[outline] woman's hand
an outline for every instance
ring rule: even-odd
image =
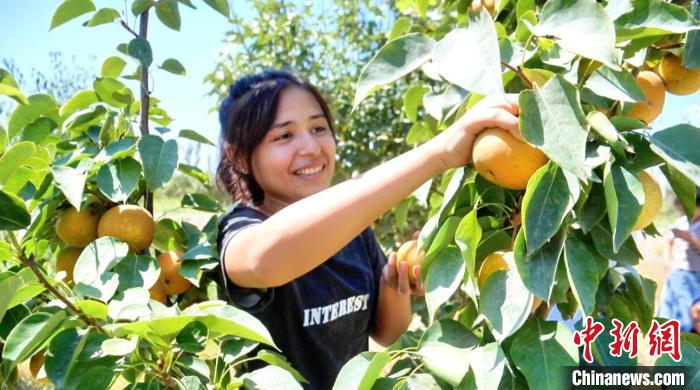
[[[408,263],[404,262],[399,263],[398,271],[396,263],[398,258],[396,252],[392,252],[389,256],[387,265],[383,268],[382,277],[386,284],[396,289],[400,295],[404,295],[410,292],[412,295],[423,296],[424,292],[423,284],[420,275],[421,269],[420,265],[415,265],[412,270],[409,270]],[[415,284],[410,283],[409,272],[414,276]]]
[[[519,111],[518,96],[514,94],[506,94],[507,102],[503,98],[489,97],[485,98],[470,109],[447,129],[434,138],[437,142],[441,142],[444,149],[443,154],[443,159],[446,169],[464,166],[472,162],[472,147],[477,135],[484,129],[496,127],[508,130],[517,139],[522,139],[519,129],[518,120]]]

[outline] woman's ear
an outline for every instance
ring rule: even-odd
[[[225,147],[225,153],[226,157],[231,163],[237,172],[240,172],[247,175],[248,173],[247,165],[244,158],[238,153],[236,153],[232,145],[227,143]]]

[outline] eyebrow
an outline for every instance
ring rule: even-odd
[[[281,128],[285,127],[290,124],[294,123],[295,122],[290,120],[284,122],[273,124],[271,128]],[[325,118],[325,116],[322,112],[317,114],[313,115],[308,118],[309,120],[313,120],[319,118]]]

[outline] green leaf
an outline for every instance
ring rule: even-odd
[[[89,244],[83,251],[79,257],[75,265],[73,278],[76,285],[75,291],[83,295],[95,298],[106,302],[113,296],[117,289],[118,283],[118,275],[112,272],[107,272],[126,256],[128,252],[128,245],[120,242],[111,237],[101,237]]]
[[[174,171],[177,166],[178,156],[178,151],[177,142],[172,139],[165,142],[161,137],[153,135],[148,135],[141,137],[138,143],[139,152],[143,164],[144,176],[151,191],[160,188],[172,178]]]
[[[104,341],[101,346],[102,351],[107,355],[112,356],[125,356],[130,354],[136,349],[138,340],[135,337],[129,340],[120,338],[111,338]]]
[[[288,363],[285,357],[277,353],[267,350],[263,350],[257,353],[257,359],[261,360],[267,363],[281,368],[285,370],[291,374],[297,382],[304,383],[309,383],[301,374]]]
[[[91,0],[65,0],[56,10],[52,18],[50,29],[51,30],[69,21],[87,13],[96,10],[95,6]]]
[[[4,185],[12,176],[18,167],[26,164],[30,157],[36,153],[36,146],[34,143],[27,141],[22,141],[10,147],[5,153],[0,156],[0,185]]]
[[[454,29],[435,45],[433,60],[440,75],[450,82],[466,90],[484,95],[503,95],[504,91],[501,75],[500,50],[493,21],[486,10],[482,9],[479,14],[471,15],[469,25],[466,29],[462,28]]]
[[[289,372],[277,366],[271,365],[248,373],[241,376],[245,388],[256,389],[281,389],[300,390],[303,388],[299,384]]]
[[[169,346],[181,330],[190,322],[195,319],[206,325],[212,337],[218,337],[226,335],[241,337],[246,339],[263,343],[271,346],[275,346],[268,331],[260,321],[246,312],[227,305],[221,301],[208,301],[190,306],[181,313],[169,313],[165,315],[129,323],[120,323],[109,326],[116,337],[134,334],[144,338],[160,346]]]
[[[134,1],[131,6],[131,10],[134,16],[138,16],[139,15],[148,9],[154,4],[154,0],[134,0]]]
[[[551,162],[537,170],[529,180],[522,204],[522,217],[528,254],[531,255],[545,244],[553,236],[557,233],[566,216],[573,207],[580,192],[580,187],[576,178]]]
[[[10,73],[4,69],[0,69],[0,94],[5,95],[11,98],[20,104],[28,104],[29,102],[25,95],[21,92],[18,85]]]
[[[581,228],[584,233],[587,233],[603,219],[607,210],[605,200],[604,190],[602,185],[598,183],[594,183],[584,204],[578,217],[578,221]]]
[[[18,197],[10,193],[0,190],[0,208],[2,211],[2,215],[0,215],[0,231],[11,231],[25,229],[31,222],[31,217],[26,208],[24,201]]]
[[[228,2],[228,0],[204,0],[205,3],[212,8],[223,15],[224,16],[228,18],[230,15],[230,8]]]
[[[675,33],[683,33],[700,28],[700,22],[696,21],[685,8],[660,0],[634,0],[632,3],[634,9],[618,18],[615,22],[617,37],[617,41],[620,42],[652,36],[657,36]]]
[[[435,341],[430,341],[422,343],[417,353],[421,355],[421,359],[425,366],[435,376],[446,381],[453,386],[457,386],[462,380],[469,370],[469,359],[471,351],[468,349],[458,348],[446,343]]]
[[[157,221],[153,244],[158,250],[162,252],[175,249],[182,251],[187,247],[187,238],[183,229],[176,221],[166,218],[162,218]]]
[[[503,378],[503,374],[509,375],[506,369],[508,363],[504,353],[497,343],[490,343],[472,350],[469,356],[469,363],[475,378],[477,389],[500,389],[499,385]]]
[[[588,135],[586,119],[580,104],[578,90],[560,75],[555,75],[542,88],[535,90],[523,90],[520,95],[520,128],[524,139],[529,143],[539,148],[553,161],[566,170],[574,174],[580,179],[586,179],[584,164],[586,140]]]
[[[115,364],[118,358],[104,354],[102,350],[102,345],[109,337],[102,333],[88,332],[75,328],[66,328],[59,333],[50,341],[45,363],[45,369],[48,377],[56,388],[69,390],[91,388],[107,388],[116,370]],[[110,373],[101,369],[109,367]],[[96,369],[100,375],[94,376]]]
[[[150,44],[147,40],[140,37],[136,37],[130,41],[127,47],[127,53],[132,57],[138,60],[141,64],[146,69],[151,65],[153,60],[152,51]]]
[[[604,181],[604,188],[607,210],[613,238],[613,248],[616,253],[619,250],[625,240],[629,237],[638,218],[641,212],[642,206],[644,199],[644,194],[641,181],[631,172],[619,165],[610,163],[605,166]]]
[[[509,264],[510,271],[497,271],[488,278],[481,289],[479,299],[480,312],[485,316],[496,340],[501,341],[513,334],[524,324],[527,319],[534,300],[532,295],[525,286],[515,268],[514,264]]]
[[[404,109],[408,118],[411,122],[417,122],[417,114],[418,110],[422,103],[423,97],[428,90],[427,88],[422,85],[414,85],[408,89],[404,95]]]
[[[155,6],[157,18],[165,25],[170,28],[174,30],[179,31],[181,27],[181,18],[180,14],[177,0],[160,0]]]
[[[426,329],[421,338],[419,346],[427,342],[435,341],[448,344],[456,347],[469,349],[478,346],[480,339],[472,332],[459,322],[448,319],[443,319],[435,322]]]
[[[682,64],[684,67],[692,70],[700,68],[700,31],[696,30],[694,31],[688,32],[683,49],[683,60]],[[696,20],[700,20],[700,7],[696,4],[694,7],[694,16]]]
[[[434,118],[439,121],[443,120],[447,116],[454,112],[461,104],[467,95],[467,92],[461,88],[450,84],[441,94],[434,94],[429,92],[423,95],[423,106],[425,107],[425,111]]]
[[[526,377],[528,388],[534,389],[563,389],[570,385],[570,378],[564,371],[566,366],[578,366],[579,360],[578,348],[573,344],[573,335],[567,328],[565,324],[559,322],[543,321],[539,319],[532,319],[514,336],[510,349],[511,358],[516,367]]]
[[[6,131],[2,125],[0,125],[0,154],[4,153],[7,147],[9,140]]]
[[[457,247],[451,245],[436,254],[428,269],[427,275],[425,278],[425,299],[429,316],[429,320],[432,324],[437,309],[451,297],[460,285],[463,278],[466,266],[460,252]]]
[[[205,185],[209,185],[210,178],[209,175],[204,172],[198,167],[180,163],[178,166],[178,170],[183,173],[195,179],[201,183]]]
[[[570,285],[576,298],[579,302],[584,311],[584,315],[593,315],[595,308],[595,303],[596,293],[601,275],[599,275],[596,263],[601,262],[607,265],[607,261],[601,257],[594,251],[588,248],[587,244],[583,241],[579,235],[575,234],[568,237],[565,244],[565,248],[564,257]]]
[[[114,78],[106,77],[96,78],[92,85],[99,100],[117,108],[121,108],[134,102],[134,98],[132,92],[127,86]]]
[[[513,250],[515,262],[518,272],[523,283],[532,294],[548,302],[552,294],[555,278],[556,271],[564,245],[564,241],[566,237],[566,229],[562,229],[548,242],[538,250],[531,255],[528,255],[523,232],[521,228],[516,237]]]
[[[627,70],[623,68],[618,71],[612,69],[605,66],[602,66],[594,71],[594,72],[586,82],[585,87],[589,89],[597,95],[611,99],[627,102],[641,102],[646,100],[643,92],[632,75]]]
[[[23,141],[28,141],[32,142],[36,144],[42,144],[51,132],[57,128],[56,123],[50,119],[46,118],[39,118],[34,122],[24,128],[21,139]]]
[[[151,312],[148,306],[150,298],[149,292],[146,288],[138,287],[134,287],[126,290],[114,296],[110,301],[108,307],[108,316],[115,321],[134,321],[142,317],[148,316]]]
[[[181,201],[181,207],[190,208],[202,211],[209,212],[217,212],[222,211],[221,207],[219,204],[219,202],[209,196],[209,195],[198,193],[184,195]]]
[[[217,146],[207,138],[198,132],[194,130],[184,129],[179,132],[179,137],[184,138],[200,143],[213,146]]]
[[[413,33],[401,37],[385,44],[379,51],[367,64],[362,71],[357,86],[353,106],[357,107],[365,98],[382,86],[398,79],[418,68],[430,58],[435,42],[432,38],[418,33]]]
[[[395,20],[393,25],[389,33],[387,40],[390,41],[399,37],[407,33],[412,25],[411,20],[406,17],[402,16]]]
[[[114,78],[115,79],[119,77],[122,73],[127,64],[125,60],[120,57],[116,56],[111,56],[104,61],[101,67],[101,76],[104,77]]]
[[[586,118],[592,129],[606,141],[615,151],[620,156],[624,156],[625,152],[629,145],[624,137],[620,136],[613,124],[606,115],[596,110],[592,110],[588,114]]]
[[[103,8],[98,10],[86,24],[89,27],[91,27],[104,24],[111,23],[120,18],[120,13],[116,10],[112,8]]]
[[[0,279],[0,320],[1,322],[7,310],[17,291],[22,285],[22,280],[15,275],[11,274],[8,276]],[[4,206],[0,204],[0,209],[5,210]],[[0,196],[2,193],[0,190]],[[1,335],[0,339],[2,339]]]
[[[90,299],[86,299],[75,302],[76,307],[77,307],[84,313],[91,317],[95,318],[99,320],[103,320],[107,318],[108,314],[108,309],[106,305],[102,302]]]
[[[176,75],[180,75],[185,76],[186,74],[186,70],[182,64],[177,60],[173,58],[167,58],[161,66],[161,70],[162,69]]]
[[[587,58],[598,61],[615,70],[620,69],[618,56],[615,49],[615,26],[612,20],[601,6],[594,0],[553,0],[546,2],[542,10],[539,24],[531,28],[534,34],[541,37],[552,36],[557,38],[557,42],[561,48]]]
[[[111,143],[101,150],[95,158],[95,161],[101,163],[108,163],[117,159],[125,158],[133,154],[133,147],[136,143],[135,139],[121,139]]]
[[[591,230],[590,235],[592,237],[595,248],[603,257],[620,262],[625,264],[634,265],[638,264],[642,256],[638,249],[632,236],[629,237],[622,245],[616,254],[613,248],[612,233],[607,220],[601,220],[599,224],[595,225]]]
[[[696,390],[700,387],[700,376],[697,369],[700,365],[700,347],[697,346],[697,340],[695,344],[690,340],[693,335],[685,333],[681,335],[680,346],[680,352],[682,356],[682,362],[676,362],[671,358],[670,354],[663,354],[656,360],[655,365],[657,367],[673,367],[674,371],[672,372],[678,372],[679,369],[685,373],[684,388]],[[683,366],[679,367],[680,363]]]
[[[477,249],[482,237],[482,229],[477,218],[477,210],[471,210],[460,222],[454,236],[455,241],[460,250],[461,254],[466,266],[466,271],[470,278],[475,278],[477,273],[475,267]]]
[[[386,352],[364,352],[354,357],[343,366],[338,375],[334,384],[333,389],[348,389],[369,390],[375,382],[392,357]]]
[[[7,376],[15,366],[24,361],[35,353],[37,349],[47,341],[60,327],[66,317],[66,311],[59,310],[54,313],[44,312],[35,313],[25,318],[15,327],[12,330],[5,340],[5,344],[2,353],[3,367],[3,372]]]
[[[62,105],[59,111],[59,116],[64,119],[68,117],[79,110],[87,107],[94,103],[98,102],[98,98],[94,90],[83,90],[78,92]]]
[[[156,283],[160,275],[160,269],[159,262],[154,258],[150,256],[134,255],[128,255],[113,268],[113,272],[119,275],[119,282],[118,291],[124,291],[133,288],[150,288]]]
[[[132,158],[128,157],[103,165],[99,170],[97,176],[97,183],[100,190],[106,197],[116,203],[120,203],[126,201],[133,192],[137,189],[141,171],[141,167],[139,163]]]
[[[193,321],[189,323],[180,331],[176,337],[176,345],[184,351],[194,353],[198,353],[204,350],[205,344],[208,338],[208,330],[205,324],[198,321]]]
[[[59,123],[58,116],[58,106],[51,96],[44,94],[36,94],[28,97],[29,104],[21,104],[16,107],[9,118],[7,131],[9,139],[13,139],[26,126],[34,122],[41,117],[47,117],[57,123]]]
[[[81,209],[82,198],[84,189],[88,174],[94,164],[94,160],[88,158],[80,161],[76,168],[62,165],[60,166],[53,165],[52,172],[56,184],[63,193],[72,206],[79,210]]]
[[[700,156],[697,152],[700,148],[700,129],[687,124],[681,124],[656,132],[651,135],[652,150],[660,156],[671,166],[675,168],[694,182],[696,186],[700,186]]]
[[[676,169],[667,164],[663,164],[661,169],[671,186],[671,187],[679,200],[684,210],[689,221],[693,219],[696,209],[696,205],[695,201],[696,195],[696,187],[692,180],[688,178]]]

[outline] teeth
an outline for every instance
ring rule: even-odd
[[[295,171],[295,174],[305,176],[312,175],[319,172],[323,169],[323,165],[321,165],[314,168],[307,168]]]

